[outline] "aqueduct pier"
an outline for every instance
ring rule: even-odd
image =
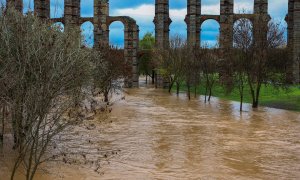
[[[110,24],[116,21],[122,22],[125,28],[124,32],[125,38],[124,46],[125,60],[131,63],[132,67],[132,76],[128,83],[128,87],[138,87],[138,74],[137,69],[138,63],[137,59],[139,38],[139,28],[135,20],[127,16],[123,16],[113,17],[109,15],[109,0],[94,0],[94,16],[90,18],[85,18],[80,16],[80,0],[64,0],[64,16],[60,18],[50,18],[50,0],[34,0],[34,13],[42,19],[54,22],[62,22],[66,28],[71,27],[80,27],[81,24],[88,21],[92,22],[94,26],[94,47],[104,43],[109,44],[109,28]],[[203,22],[209,19],[216,20],[220,25],[220,48],[231,48],[233,44],[232,42],[233,36],[233,28],[235,21],[242,18],[246,18],[253,22],[257,20],[255,15],[259,14],[262,18],[266,26],[270,20],[268,12],[268,0],[254,0],[254,14],[234,14],[234,0],[220,0],[220,15],[209,15],[201,14],[201,0],[187,0],[187,13],[185,20],[187,27],[187,39],[190,44],[200,44],[200,29]],[[288,46],[291,59],[287,72],[290,82],[296,83],[300,83],[300,67],[299,63],[300,59],[300,0],[288,0],[288,13],[285,20],[288,26]],[[169,39],[170,25],[172,21],[169,14],[169,0],[155,0],[155,19],[154,17],[156,46],[159,48],[168,48],[169,44]],[[23,0],[7,0],[7,4],[13,4],[17,10],[23,11]],[[255,31],[260,31],[254,27],[254,39],[255,37]]]

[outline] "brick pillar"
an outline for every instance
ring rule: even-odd
[[[254,0],[254,14],[268,14],[268,0]]]
[[[154,21],[155,27],[155,42],[156,48],[163,49],[168,49],[169,47],[169,34],[170,30],[169,27],[172,21],[169,16],[169,0],[156,0],[155,3],[155,17],[153,23]],[[157,74],[158,79],[162,79],[162,81],[159,85],[158,83],[160,82],[157,82],[158,86],[165,88],[168,86],[169,82],[169,80],[162,77],[161,78],[160,72],[156,72]]]
[[[109,28],[107,25],[107,19],[109,15],[109,5],[108,0],[94,0],[94,41],[95,47],[100,46],[102,43],[106,45],[109,45]]]
[[[233,23],[234,25],[233,18],[233,0],[221,0],[220,3],[220,32],[219,43],[220,51],[222,55],[222,58],[219,64],[219,66],[224,67],[219,73],[222,83],[230,83],[233,81],[231,68],[229,67],[230,63],[228,57],[230,57],[228,54],[233,45]]]
[[[124,48],[125,61],[129,63],[131,65],[132,69],[131,77],[130,78],[125,80],[125,86],[130,88],[133,87],[137,87],[139,86],[139,82],[138,67],[137,57],[139,42],[139,28],[135,21],[128,21],[125,25],[125,29],[124,33],[125,37]]]
[[[201,7],[201,0],[188,0],[187,9],[187,14],[185,20],[185,21],[187,25],[187,31],[188,41],[190,45],[200,45],[200,29],[201,23],[200,25]]]
[[[79,31],[79,27],[80,9],[80,0],[65,0],[64,15],[65,29],[77,27]]]
[[[7,5],[9,6],[13,6],[17,11],[18,9],[18,11],[23,13],[23,0],[7,0]]]
[[[171,20],[169,16],[169,0],[156,0],[155,3],[155,17],[153,23],[154,21],[155,27],[155,34],[156,46],[159,48],[168,48],[169,46],[169,27],[172,21]]]
[[[300,79],[299,75],[300,69],[299,65],[300,53],[300,2],[296,0],[289,0],[289,2],[288,7],[289,5],[288,12],[287,20],[288,28],[288,41],[289,57],[291,58],[288,65],[287,70],[287,81],[290,83],[300,83]]]
[[[268,25],[269,22],[271,18],[268,14],[268,0],[255,0],[254,3],[254,14],[256,15],[254,19],[253,26],[254,42],[257,43],[261,43],[268,44],[260,41],[267,41]]]
[[[220,41],[219,39],[220,48],[226,49],[227,48],[231,48],[233,44],[233,4],[233,0],[221,0],[220,7]]]
[[[34,0],[34,11],[36,15],[40,18],[44,20],[46,20],[50,18],[50,0]]]

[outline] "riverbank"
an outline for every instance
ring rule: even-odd
[[[292,86],[287,89],[283,89],[281,88],[279,89],[272,86],[262,86],[260,100],[260,105],[263,106],[281,109],[295,111],[300,112],[300,86]],[[238,89],[234,89],[231,93],[226,93],[225,89],[221,86],[220,85],[216,85],[215,87],[214,85],[212,92],[212,96],[227,100],[236,101],[240,101],[240,97],[239,94]],[[247,103],[251,103],[252,100],[249,92],[249,88],[247,86],[245,89],[244,102]],[[201,86],[200,86],[198,87],[197,88],[197,95],[204,95],[205,93],[205,87]],[[186,86],[182,86],[180,89],[181,92],[186,92],[187,90]],[[175,85],[172,91],[174,92],[176,91],[176,87]],[[192,90],[194,94],[194,89],[192,89]]]

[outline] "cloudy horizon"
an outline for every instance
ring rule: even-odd
[[[130,16],[136,20],[140,30],[140,38],[142,38],[146,32],[154,33],[154,29],[155,27],[153,21],[155,13],[155,0],[110,0],[110,16]],[[186,30],[187,28],[184,20],[187,13],[187,0],[170,0],[170,17],[172,20],[170,27],[170,36],[178,34],[186,38],[187,34]],[[268,11],[274,21],[275,20],[285,24],[284,19],[288,10],[288,0],[269,0],[269,6]],[[219,23],[213,20],[206,20],[201,27],[201,40],[206,43],[212,44],[216,43],[216,38],[219,34]],[[124,34],[123,32],[124,28],[121,22],[114,22],[110,27],[110,43],[119,46],[123,46],[124,42]],[[202,0],[201,5],[201,14],[205,14],[220,15],[220,0]],[[234,0],[234,12],[237,13],[242,12],[253,13],[254,0]],[[63,16],[63,0],[51,0],[51,17],[59,17]],[[81,2],[81,17],[93,17],[93,0],[85,0]],[[93,26],[91,23],[87,23],[82,26],[86,37],[92,35]],[[24,0],[24,12],[28,11],[28,7],[33,8],[33,0]]]

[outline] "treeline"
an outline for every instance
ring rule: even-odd
[[[211,47],[207,44],[202,46],[198,45],[191,45],[183,38],[178,35],[170,39],[170,45],[169,49],[163,50],[154,48],[151,55],[152,59],[149,64],[148,69],[152,67],[154,63],[158,61],[156,68],[157,72],[169,82],[169,93],[176,86],[176,92],[179,93],[180,89],[184,84],[187,88],[187,95],[190,100],[193,92],[197,96],[197,89],[200,85],[205,88],[205,102],[210,100],[213,93],[213,87],[216,85],[222,85],[228,94],[235,89],[238,89],[240,100],[240,108],[241,112],[245,94],[249,93],[251,97],[253,109],[259,107],[261,89],[263,85],[271,85],[277,87],[285,87],[288,85],[286,79],[287,66],[290,60],[286,46],[285,32],[280,23],[276,23],[272,21],[266,26],[264,22],[258,14],[253,25],[248,19],[241,19],[236,22],[233,31],[233,48],[224,46],[220,48],[218,46]],[[258,29],[260,31],[254,31],[254,26]],[[250,89],[250,91],[245,91],[245,89]]]
[[[0,14],[0,122],[0,144],[3,144],[5,127],[6,126],[12,129],[14,144],[14,150],[16,154],[14,165],[12,169],[11,179],[15,179],[15,174],[18,168],[22,166],[23,172],[28,180],[33,178],[40,164],[51,159],[46,153],[54,137],[67,128],[86,120],[82,110],[89,110],[96,113],[95,107],[87,108],[82,102],[85,98],[91,101],[91,107],[95,102],[95,97],[104,96],[105,103],[109,101],[109,93],[116,89],[121,88],[122,83],[121,79],[129,78],[130,66],[125,62],[123,52],[117,48],[106,46],[100,46],[93,49],[84,47],[80,36],[80,32],[76,27],[72,28],[68,27],[63,33],[59,27],[41,21],[31,13],[24,15],[13,9],[1,9]]]

